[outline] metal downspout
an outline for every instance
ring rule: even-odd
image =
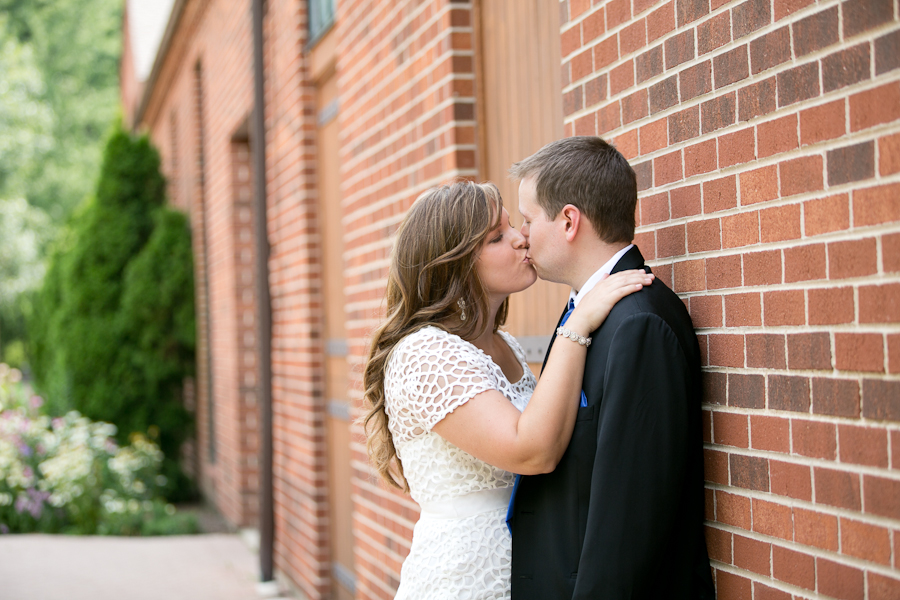
[[[268,273],[269,246],[267,235],[267,216],[264,81],[263,32],[264,0],[252,0],[254,72],[254,107],[252,117],[251,139],[253,155],[256,255],[257,309],[257,334],[259,354],[259,373],[260,473],[259,511],[260,543],[259,553],[261,581],[273,581],[274,562],[273,558],[274,544],[273,461],[272,419],[271,312]]]

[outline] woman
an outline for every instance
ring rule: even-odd
[[[392,486],[408,491],[421,508],[410,553],[403,565],[397,599],[509,598],[511,541],[504,521],[515,473],[532,474],[552,471],[567,447],[574,426],[588,341],[584,337],[600,325],[616,301],[653,280],[644,271],[629,271],[609,277],[583,299],[564,325],[575,339],[555,342],[537,387],[520,344],[509,334],[499,330],[507,315],[509,295],[532,286],[537,276],[525,256],[527,247],[524,237],[511,226],[496,186],[461,182],[426,191],[412,206],[398,232],[392,256],[387,288],[387,321],[375,332],[364,376],[365,397],[371,408],[365,420],[370,460]]]

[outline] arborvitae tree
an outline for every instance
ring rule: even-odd
[[[137,139],[118,127],[107,142],[95,197],[74,216],[67,233],[53,257],[45,282],[35,301],[29,328],[33,353],[32,362],[38,387],[47,397],[47,404],[55,414],[74,409],[93,419],[116,423],[123,444],[132,432],[145,432],[156,438],[167,457],[165,471],[171,476],[177,475],[178,448],[190,433],[190,417],[181,402],[181,382],[194,371],[193,287],[190,236],[185,217],[164,208],[164,180],[160,172],[160,158],[146,136]]]

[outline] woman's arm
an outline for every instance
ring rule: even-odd
[[[554,469],[568,446],[576,418],[587,348],[567,338],[554,343],[538,384],[526,409],[521,413],[497,390],[483,391],[445,417],[433,427],[434,431],[453,444],[489,464],[516,473],[529,475],[549,472]],[[566,324],[566,328],[586,337],[601,325],[617,300],[652,283],[653,277],[641,270],[618,273],[602,281],[579,302]]]

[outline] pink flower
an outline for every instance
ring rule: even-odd
[[[36,410],[42,406],[44,402],[43,398],[38,395],[33,395],[30,399],[29,404],[32,409]]]

